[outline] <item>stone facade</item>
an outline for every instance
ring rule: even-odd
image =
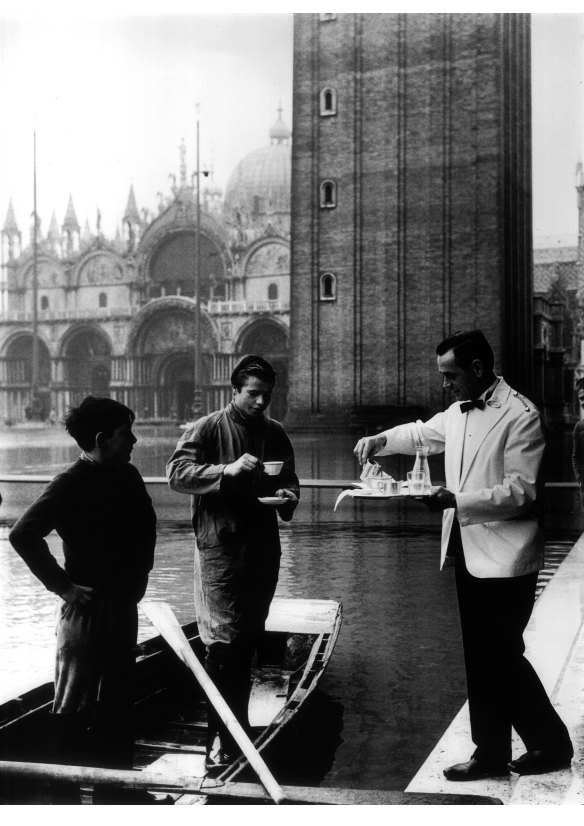
[[[507,379],[529,394],[532,389],[532,345],[530,127],[530,32],[528,15],[501,14],[304,14],[296,16],[294,42],[294,142],[292,156],[292,286],[290,420],[347,422],[377,410],[386,422],[441,408],[445,405],[433,355],[436,343],[455,329],[480,326],[492,341]]]
[[[156,218],[138,210],[132,189],[124,217],[124,238],[106,239],[100,230],[81,232],[71,199],[60,230],[54,218],[45,238],[37,231],[36,256],[34,239],[22,250],[21,236],[11,205],[2,233],[2,276],[0,280],[0,420],[16,422],[25,417],[46,418],[52,409],[58,418],[87,394],[109,395],[129,405],[141,419],[185,419],[191,417],[195,383],[195,345],[201,343],[201,374],[196,383],[202,394],[203,414],[224,405],[231,397],[229,377],[235,361],[245,353],[260,352],[274,364],[278,378],[270,412],[278,419],[286,415],[290,292],[290,133],[280,116],[270,131],[271,144],[243,159],[229,181],[224,202],[217,188],[202,181],[198,220],[195,188],[188,180],[184,146],[181,150],[180,170],[169,197],[161,199]],[[199,272],[201,332],[196,332],[195,272]],[[37,355],[33,354],[35,326]],[[35,285],[37,314],[34,309]]]

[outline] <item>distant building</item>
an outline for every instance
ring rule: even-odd
[[[575,418],[580,418],[580,411],[574,391],[574,380],[584,374],[584,359],[582,349],[584,338],[584,175],[582,164],[578,163],[576,173],[576,185],[578,216],[578,240],[576,246],[566,247],[536,248],[534,252],[534,335],[536,396],[550,424],[571,426]]]
[[[53,216],[47,235],[37,234],[37,330],[38,365],[36,389],[33,385],[33,286],[35,266],[32,235],[24,246],[11,203],[2,232],[2,274],[0,280],[0,418],[18,422],[26,415],[43,419],[52,408],[60,418],[69,404],[79,402],[86,394],[109,395],[129,405],[141,418],[190,418],[194,387],[196,228],[196,175],[188,177],[184,144],[181,148],[179,175],[168,198],[160,196],[159,213],[155,218],[138,208],[132,187],[123,218],[123,231],[110,240],[101,233],[99,213],[95,233],[80,227],[71,198],[61,227]],[[279,376],[271,410],[276,419],[285,417],[287,401],[290,299],[290,200],[291,134],[280,113],[270,132],[270,144],[245,157],[231,175],[224,195],[202,175],[200,181],[200,260],[202,383],[203,413],[224,405],[231,397],[229,377],[236,359],[244,353],[260,352],[273,363]]]
[[[530,22],[526,14],[329,13],[296,15],[294,37],[294,142],[292,152],[292,253],[290,422],[326,427],[371,421],[386,424],[444,408],[445,400],[432,355],[436,342],[457,329],[480,326],[492,341],[506,379],[528,394],[533,390],[530,94]]]

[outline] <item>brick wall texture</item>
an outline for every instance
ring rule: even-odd
[[[318,14],[295,15],[292,177],[291,381],[288,419],[292,422],[316,416],[346,416],[363,406],[421,406],[431,410],[443,409],[445,402],[435,365],[435,345],[453,330],[480,326],[491,340],[505,376],[528,393],[531,367],[531,188],[529,15],[491,14],[366,14],[340,14],[325,23]],[[328,178],[337,184],[337,207],[326,209],[319,207],[319,184]],[[320,115],[319,95],[326,86],[337,90],[337,113],[331,117]],[[336,300],[319,300],[319,278],[326,271],[336,275]]]

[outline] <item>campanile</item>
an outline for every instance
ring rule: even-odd
[[[294,37],[294,96],[292,164],[291,371],[288,423],[343,422],[365,410],[384,407],[385,413],[443,409],[445,402],[435,366],[434,347],[445,336],[461,328],[481,327],[492,342],[498,359],[497,368],[511,384],[529,395],[532,382],[532,299],[530,19],[527,14],[330,14],[296,14]]]

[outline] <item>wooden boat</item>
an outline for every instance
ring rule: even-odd
[[[277,750],[285,748],[315,691],[332,654],[341,626],[341,605],[331,600],[274,598],[266,625],[266,630],[253,671],[253,683],[249,712],[254,744],[266,761],[273,760]],[[178,776],[203,777],[206,735],[206,708],[203,694],[193,675],[168,647],[160,636],[142,642],[137,660],[136,731],[135,768],[170,771]],[[46,683],[0,706],[0,761],[48,762],[47,735],[48,716],[53,698],[53,683]],[[0,777],[0,801],[7,803],[33,802],[30,781]],[[256,780],[242,756],[216,779],[221,782]],[[194,652],[202,660],[204,647],[198,635],[197,624],[193,621],[182,628]],[[197,803],[208,799],[200,795],[174,794],[175,802],[181,804]],[[38,802],[48,802],[41,786],[35,792]]]

